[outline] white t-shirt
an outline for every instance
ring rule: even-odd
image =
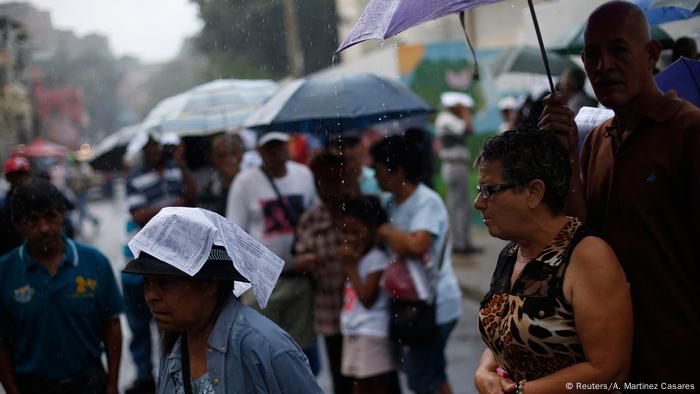
[[[417,188],[411,196],[401,204],[396,205],[393,201],[389,203],[388,213],[391,225],[401,231],[410,233],[422,230],[431,234],[433,241],[429,250],[429,258],[434,264],[438,263],[439,256],[448,231],[448,214],[444,203],[438,194],[423,184],[419,184]],[[444,260],[437,279],[436,312],[436,320],[440,325],[458,318],[461,313],[461,294],[456,277],[452,268],[450,252],[451,247],[448,243],[444,256]],[[422,263],[416,262],[412,267],[423,267]],[[427,282],[427,276],[424,277]]]
[[[357,296],[352,286],[351,281],[346,281],[344,293],[344,303],[341,315],[341,331],[344,336],[359,336],[357,335],[384,337],[388,337],[389,311],[389,296],[385,290],[381,287],[373,305],[368,309],[364,306]],[[361,258],[358,264],[357,268],[360,279],[364,284],[368,275],[375,272],[386,270],[391,259],[388,254],[378,248],[374,248]]]
[[[435,123],[436,136],[440,137],[447,135],[464,136],[467,128],[467,123],[461,118],[448,111],[443,111],[438,114]]]
[[[438,138],[448,135],[464,138],[467,128],[467,123],[461,118],[448,111],[442,111],[438,116],[435,123],[436,134]],[[465,145],[457,145],[449,147],[443,147],[439,153],[439,157],[443,160],[453,160],[470,161],[470,156],[469,151]]]
[[[243,228],[252,236],[285,261],[288,266],[291,262],[291,251],[295,228],[290,224],[284,209],[268,179],[259,167],[255,167],[243,171],[235,177],[228,194],[226,210],[226,217]],[[313,175],[306,166],[288,160],[287,165],[287,174],[283,177],[273,179],[286,204],[299,217],[317,200]]]

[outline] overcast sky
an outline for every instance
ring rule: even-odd
[[[146,62],[158,62],[167,60],[175,56],[180,49],[183,39],[197,33],[202,26],[198,16],[198,7],[189,0],[28,0],[38,8],[50,11],[54,28],[69,29],[81,36],[90,33],[98,33],[108,36],[113,53],[118,56],[129,55],[137,57]]]

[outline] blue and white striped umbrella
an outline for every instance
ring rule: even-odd
[[[152,132],[163,133],[174,133],[180,136],[201,136],[240,127],[249,115],[264,103],[278,88],[277,82],[269,80],[250,80],[220,79],[198,86],[187,91],[163,100],[153,108],[142,124],[144,129]]]

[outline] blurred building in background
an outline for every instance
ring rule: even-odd
[[[72,149],[77,149],[82,143],[95,141],[111,133],[123,125],[120,121],[122,107],[120,97],[116,94],[121,78],[120,69],[112,53],[106,36],[98,34],[77,35],[71,30],[54,28],[50,13],[25,2],[0,3],[0,17],[9,18],[23,25],[25,54],[22,58],[23,70],[15,76],[29,91],[28,97],[33,105],[33,124],[28,126],[31,136],[41,136]]]
[[[9,16],[0,15],[0,142],[0,162],[5,162],[14,146],[19,143],[25,143],[29,139],[32,122],[32,109],[30,100],[21,78],[27,59],[27,34],[24,24]]]

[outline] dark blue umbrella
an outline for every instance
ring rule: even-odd
[[[645,13],[650,25],[655,25],[678,20],[682,20],[700,16],[700,2],[691,0],[684,1],[672,0],[633,0]]]
[[[365,73],[341,76],[324,76],[294,81],[285,86],[247,119],[245,127],[261,131],[308,132],[324,136],[330,133],[339,133],[346,130],[362,128],[384,121],[404,118],[433,111],[432,107],[416,94],[398,82],[380,77],[373,74]]]
[[[675,90],[678,96],[700,107],[700,62],[682,57],[657,74],[655,77],[657,84],[661,90],[665,92],[671,90]]]

